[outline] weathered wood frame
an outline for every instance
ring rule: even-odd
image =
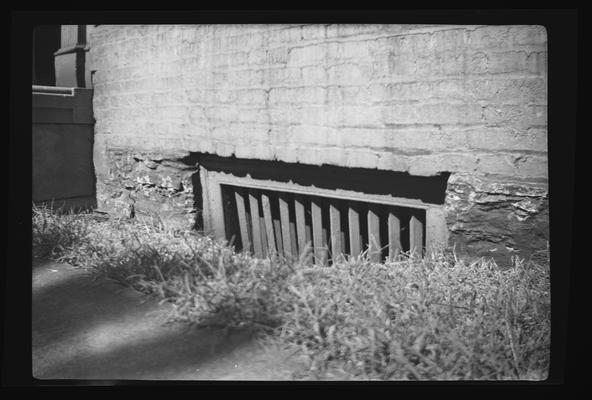
[[[425,226],[425,250],[428,252],[446,245],[448,238],[448,232],[446,226],[444,205],[426,203],[418,199],[399,198],[387,195],[378,195],[338,189],[334,190],[319,188],[312,186],[308,187],[290,182],[282,182],[254,179],[249,176],[240,177],[225,172],[208,170],[202,166],[200,170],[200,177],[203,190],[203,218],[205,231],[213,234],[217,238],[225,238],[224,211],[221,185],[229,185],[243,188],[278,191],[310,196],[315,196],[377,204],[412,208],[425,210],[426,217]],[[389,217],[389,240],[396,240],[396,234],[394,230],[398,223],[394,217]],[[297,218],[300,218],[299,204],[295,203]],[[256,247],[256,253],[264,254],[266,250]],[[396,247],[389,254],[390,258],[396,255]],[[333,224],[338,223],[333,209]],[[265,231],[266,225],[264,221],[260,229]],[[324,255],[318,254],[319,258],[324,259]],[[245,202],[248,202],[248,195],[245,195]],[[268,216],[267,225],[271,224]],[[328,240],[339,240],[334,238],[328,238]],[[299,235],[299,243],[301,240],[301,235]],[[313,231],[313,241],[315,236]]]

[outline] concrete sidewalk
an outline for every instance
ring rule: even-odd
[[[168,304],[159,305],[157,300],[143,295],[131,289],[103,279],[94,280],[84,271],[65,264],[47,262],[34,265],[33,273],[32,343],[33,347],[33,376],[38,379],[133,380],[289,380],[295,367],[285,353],[277,350],[265,350],[249,332],[234,332],[226,334],[219,330],[191,328],[181,324],[164,324]]]

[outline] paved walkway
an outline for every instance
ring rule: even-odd
[[[275,350],[265,350],[248,332],[234,332],[225,334],[219,330],[191,328],[181,324],[164,324],[168,304],[159,305],[157,300],[143,295],[131,289],[103,279],[94,281],[86,272],[68,265],[46,262],[33,266],[33,308],[32,312],[33,375],[39,379],[160,380],[290,380],[294,366],[285,353]]]

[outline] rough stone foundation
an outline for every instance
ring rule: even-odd
[[[549,230],[548,201],[546,185],[534,183],[501,183],[465,174],[452,174],[448,180],[445,199],[446,221],[449,232],[449,245],[455,247],[459,254],[466,254],[476,257],[491,257],[501,264],[506,264],[514,256],[538,258],[548,249]],[[180,229],[202,228],[201,214],[203,207],[201,203],[201,185],[199,181],[199,155],[183,154],[144,153],[127,150],[109,150],[107,154],[110,175],[98,183],[98,197],[99,207],[115,215],[124,217],[141,216],[160,218],[168,225]]]
[[[169,226],[184,229],[199,228],[200,195],[199,190],[197,167],[172,154],[154,153],[140,153],[127,150],[111,150],[106,153],[109,169],[107,175],[97,183],[98,201],[99,207],[114,215],[124,217],[135,217],[142,216],[160,218]]]
[[[547,190],[546,184],[526,183],[501,183],[465,174],[452,174],[448,182],[446,197],[446,205],[447,223],[450,234],[450,245],[455,246],[459,251],[476,256],[491,256],[499,262],[506,262],[514,255],[536,258],[548,249],[549,231],[549,216]]]

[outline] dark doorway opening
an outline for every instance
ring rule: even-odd
[[[61,34],[61,29],[59,25],[50,26],[44,25],[35,28],[33,34],[33,52],[32,85],[50,86],[55,86],[56,82],[55,66],[54,61],[54,53],[60,48]]]

